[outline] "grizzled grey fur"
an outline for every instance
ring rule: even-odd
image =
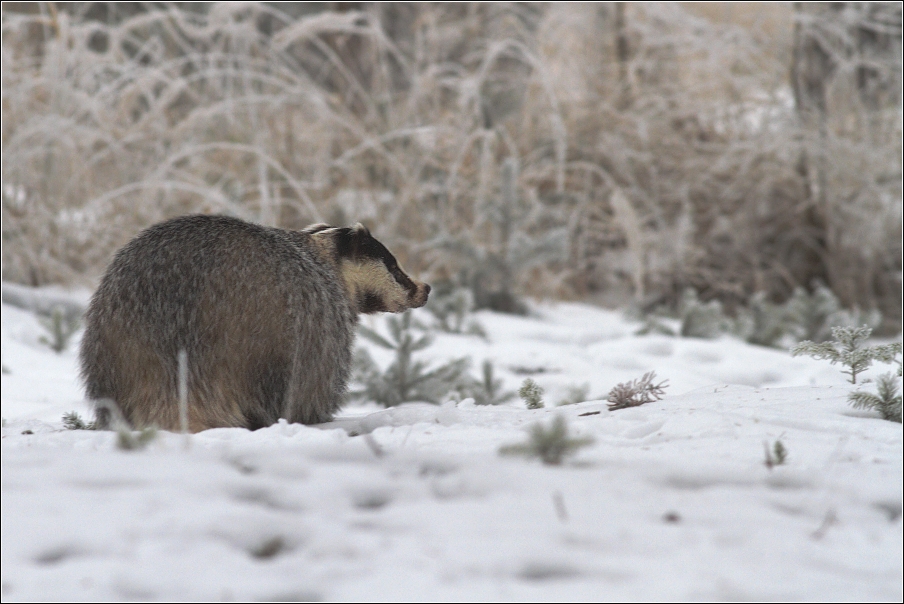
[[[137,428],[153,425],[170,431],[179,429],[177,356],[183,348],[188,355],[189,429],[193,432],[216,427],[261,428],[281,419],[308,424],[329,421],[344,400],[358,312],[401,311],[425,304],[430,287],[407,277],[390,253],[364,227],[336,228],[318,224],[301,231],[269,228],[222,216],[186,216],[150,227],[118,252],[93,297],[85,317],[86,328],[80,352],[81,370],[89,398],[97,403],[97,419],[102,428],[111,421],[104,399],[113,401],[125,420]]]

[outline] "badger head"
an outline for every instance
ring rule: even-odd
[[[318,248],[336,264],[343,279],[350,298],[359,313],[393,312],[398,313],[425,305],[431,288],[428,284],[413,280],[402,270],[395,258],[386,247],[372,236],[367,228],[359,223],[352,227],[333,227],[322,224],[309,226],[304,231],[312,236]]]

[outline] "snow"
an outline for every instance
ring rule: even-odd
[[[853,389],[835,365],[725,338],[714,340],[632,335],[638,326],[617,313],[579,304],[543,305],[532,318],[476,313],[489,338],[443,334],[422,354],[436,363],[468,355],[475,375],[483,359],[490,359],[511,391],[528,375],[546,389],[547,408],[528,411],[520,401],[496,407],[478,407],[470,400],[439,405],[411,404],[385,410],[369,405],[347,407],[333,422],[319,426],[279,424],[261,430],[217,429],[190,436],[162,432],[142,451],[117,449],[115,433],[63,430],[60,416],[71,410],[90,418],[77,375],[77,339],[59,356],[39,340],[45,329],[32,313],[4,304],[2,313],[2,395],[2,600],[369,600],[902,600],[902,427],[848,406],[846,395]],[[596,440],[560,466],[545,466],[535,460],[498,455],[501,446],[525,441],[528,426],[564,415],[571,433]],[[611,413],[602,399],[610,387],[651,370],[670,383],[663,400]],[[788,451],[787,463],[767,469],[764,448],[780,439]],[[584,383],[595,400],[561,407],[550,406]],[[873,377],[890,368],[876,365],[864,375]],[[387,362],[386,351],[373,349],[376,361]]]

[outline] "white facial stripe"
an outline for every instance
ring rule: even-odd
[[[357,300],[364,294],[369,294],[380,298],[387,309],[391,311],[400,311],[408,306],[408,291],[400,285],[388,271],[382,261],[370,259],[359,262],[348,260],[342,260],[342,274],[352,299]]]

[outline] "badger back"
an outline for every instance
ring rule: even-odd
[[[342,403],[348,375],[356,316],[334,264],[322,259],[308,238],[220,216],[191,216],[171,220],[147,229],[116,255],[89,306],[80,356],[82,373],[90,400],[111,399],[127,421],[136,427],[154,425],[166,429],[178,429],[178,351],[187,351],[189,364],[189,420],[191,431],[228,426],[255,428],[271,425],[281,418],[304,423],[326,422]]]

